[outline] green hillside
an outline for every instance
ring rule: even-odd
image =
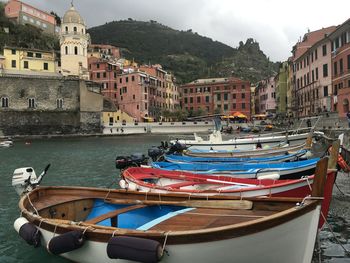
[[[133,59],[138,62],[155,64],[158,63],[162,64],[165,69],[174,73],[180,83],[188,82],[198,78],[228,76],[232,74],[237,77],[243,78],[255,82],[261,79],[269,76],[278,69],[278,65],[269,61],[260,49],[258,43],[248,39],[244,45],[242,42],[240,47],[236,49],[219,42],[206,37],[201,36],[191,30],[183,31],[178,31],[158,23],[156,21],[142,22],[130,19],[121,21],[114,21],[88,30],[91,36],[93,43],[100,44],[111,44],[122,48],[122,53],[126,58]]]

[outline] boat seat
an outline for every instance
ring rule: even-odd
[[[86,221],[85,222],[85,223],[90,224],[96,224],[102,221],[110,218],[112,227],[117,227],[117,216],[124,213],[141,208],[143,208],[147,206],[148,205],[139,204],[137,205],[133,205],[129,206],[119,209],[101,215]]]

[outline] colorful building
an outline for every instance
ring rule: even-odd
[[[331,44],[329,39],[327,36],[334,31],[336,27],[332,26],[331,27],[325,28],[305,34],[303,40],[295,45],[293,49],[293,96],[294,94],[293,108],[297,117],[307,116],[319,113],[322,111],[332,111],[332,104],[331,63]]]
[[[263,80],[259,82],[256,88],[256,95],[258,98],[256,107],[257,111],[256,113],[259,114],[272,114],[276,113],[276,86],[274,77],[270,77],[269,79]]]
[[[228,114],[232,112],[240,112],[250,118],[251,114],[250,103],[251,94],[249,81],[246,81],[233,77],[227,78],[199,79],[180,87],[181,101],[182,108],[190,112],[201,110],[207,114]]]
[[[102,88],[102,94],[106,97],[111,99],[116,106],[117,104],[117,100],[118,92],[117,88],[118,86],[118,82],[117,75],[122,73],[119,67],[114,63],[104,59],[103,60],[95,57],[89,57],[88,62],[89,73],[90,75],[90,80],[101,84]]]
[[[334,110],[338,112],[339,116],[343,118],[350,109],[349,105],[350,97],[350,18],[341,25],[331,34],[329,36],[331,43],[331,64],[333,92],[333,106]]]
[[[87,50],[90,43],[90,35],[86,31],[86,26],[84,21],[80,15],[75,9],[73,4],[70,9],[66,12],[62,20],[60,36],[61,56],[61,73],[65,76],[77,76],[84,79],[89,79],[88,64],[88,59]]]
[[[94,57],[100,59],[117,60],[121,58],[120,49],[114,46],[109,45],[95,44],[90,44],[88,48],[88,57]]]
[[[29,5],[18,0],[10,0],[5,6],[5,15],[10,19],[15,22],[19,24],[24,24],[22,25],[28,24],[39,28],[45,32],[51,34],[55,34],[59,33],[59,27],[56,26],[56,20],[54,15],[50,14],[30,5]]]
[[[25,73],[56,73],[55,64],[55,56],[54,52],[45,51],[20,48],[16,48],[6,47],[4,50],[4,59],[5,57],[4,69],[6,73],[16,73],[20,74]]]

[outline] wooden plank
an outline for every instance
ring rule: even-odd
[[[169,205],[189,207],[200,208],[212,208],[223,209],[244,210],[251,210],[253,207],[253,202],[248,200],[198,200],[176,201],[167,201],[145,200],[136,200],[114,199],[106,199],[105,202],[116,204],[132,204],[155,205]]]
[[[146,205],[140,204],[136,205],[135,205],[119,209],[115,210],[105,214],[99,216],[86,221],[85,222],[85,223],[90,224],[96,224],[106,219],[113,218],[119,215],[120,214],[124,213],[141,208],[146,207]]]
[[[328,165],[328,157],[325,157],[318,161],[316,167],[315,175],[312,188],[312,192],[311,196],[314,197],[323,197],[324,195],[324,188],[326,180]]]
[[[333,142],[331,149],[330,156],[328,162],[328,169],[336,169],[337,162],[339,153],[340,145],[340,141],[338,138],[337,140]]]

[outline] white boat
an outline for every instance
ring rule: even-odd
[[[317,231],[325,178],[327,171],[327,158],[324,158],[318,166],[322,179],[314,181],[312,196],[303,199],[269,198],[254,198],[242,200],[227,196],[192,196],[177,194],[146,194],[130,191],[95,188],[71,187],[36,187],[32,185],[19,201],[21,216],[14,222],[14,228],[25,241],[35,247],[41,245],[47,248],[52,254],[61,256],[75,262],[88,263],[102,262],[106,263],[127,262],[166,262],[170,263],[189,262],[197,263],[216,262],[221,263],[234,262],[262,262],[307,263],[311,262]],[[15,170],[13,182],[20,183],[21,178],[27,185],[38,180],[32,168],[24,168]]]
[[[174,140],[170,142],[173,144],[178,143],[183,144],[189,147],[189,150],[224,150],[228,151],[239,150],[252,151],[258,148],[263,149],[268,149],[274,147],[281,146],[287,141],[291,144],[296,144],[301,143],[305,141],[309,134],[310,133],[305,133],[286,135],[260,136],[249,137],[241,138],[235,138],[227,140],[222,140],[222,135],[220,131],[215,131],[210,135],[208,140],[204,140],[203,138],[198,136],[194,134],[195,140]],[[318,132],[314,132],[314,134],[322,134],[324,133]]]
[[[3,140],[5,141],[0,141],[0,148],[5,148],[12,147],[13,145],[13,141],[11,140]]]

